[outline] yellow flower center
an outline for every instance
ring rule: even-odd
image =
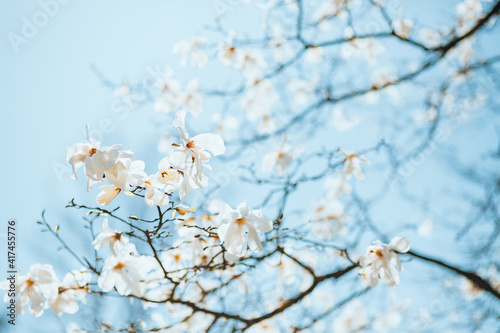
[[[36,283],[30,279],[32,278],[28,278],[26,281],[27,288],[29,289],[31,287]]]
[[[195,145],[193,140],[189,140],[187,144],[186,145],[187,148],[191,149],[195,148]]]
[[[121,269],[125,268],[125,264],[121,262],[118,262],[116,266],[115,265],[114,270],[123,270]]]
[[[241,226],[242,225],[246,224],[246,218],[244,217],[240,217],[242,218],[237,218],[239,219],[235,220],[235,223]]]
[[[90,156],[93,156],[97,151],[97,149],[95,148],[91,148],[88,153],[89,153]]]

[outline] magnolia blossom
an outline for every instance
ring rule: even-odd
[[[344,12],[344,11],[347,7],[348,3],[348,0],[330,0],[323,3],[317,15],[320,18],[318,24],[322,23],[329,18],[337,16]]]
[[[263,159],[262,168],[265,171],[270,171],[274,168],[278,174],[283,177],[286,175],[285,169],[293,160],[293,155],[290,151],[290,146],[286,144],[286,140],[284,136],[281,143],[278,149],[265,155]]]
[[[426,46],[431,47],[436,47],[440,45],[441,44],[442,36],[439,32],[436,31],[426,27],[424,27],[419,30],[419,35],[421,39],[423,39],[426,44]]]
[[[323,57],[323,48],[321,47],[310,47],[307,51],[306,56],[306,60],[307,60],[314,63],[319,63],[322,61]]]
[[[169,198],[167,194],[163,191],[159,190],[157,186],[153,185],[153,181],[157,178],[154,175],[144,182],[144,186],[146,190],[146,192],[144,196],[145,202],[149,207],[156,205],[162,207],[167,206],[169,202]]]
[[[235,117],[231,116],[224,116],[220,113],[214,113],[212,116],[212,120],[217,126],[213,133],[219,134],[222,137],[224,141],[230,141],[232,138],[231,132],[238,128],[238,121]]]
[[[360,165],[361,163],[370,164],[370,161],[366,159],[363,155],[358,155],[353,152],[346,152],[340,149],[340,152],[345,156],[344,162],[345,168],[343,174],[346,179],[350,179],[351,174],[355,174],[353,175],[360,180],[364,180],[365,176],[362,170]]]
[[[285,29],[281,24],[276,24],[273,28],[273,37],[269,43],[269,45],[273,48],[274,52],[274,60],[278,63],[283,63],[288,60],[293,53],[293,49],[287,39],[285,33]]]
[[[190,243],[185,243],[180,239],[173,244],[173,248],[163,251],[161,255],[161,260],[164,267],[168,267],[169,277],[176,279],[181,279],[186,272],[182,270],[191,266],[190,258],[192,258],[190,246]]]
[[[150,177],[150,183],[145,185],[154,185],[158,188],[167,193],[171,193],[178,189],[181,185],[182,180],[181,173],[170,165],[168,157],[166,157],[159,161],[158,168],[158,172]]]
[[[219,44],[218,58],[224,65],[228,66],[235,65],[238,58],[240,58],[240,50],[233,45],[233,40],[235,36],[235,31],[229,33],[226,39],[226,42],[222,44]]]
[[[242,202],[235,210],[225,203],[221,203],[221,209],[217,218],[218,228],[218,235],[222,243],[229,253],[240,257],[244,256],[247,251],[247,244],[251,250],[259,253],[263,252],[262,242],[259,239],[258,234],[271,231],[273,227],[272,221],[263,215],[261,210],[254,210],[248,207],[246,202]]]
[[[342,56],[346,59],[350,59],[354,57],[362,57],[373,63],[375,62],[377,56],[385,50],[384,46],[380,43],[376,41],[372,38],[366,38],[362,39],[356,38],[351,35],[352,31],[347,30],[346,32],[347,36],[345,37],[351,39],[349,43],[344,43],[341,48]]]
[[[174,54],[180,53],[182,57],[181,60],[181,65],[186,66],[189,55],[191,56],[190,66],[194,67],[203,68],[208,61],[208,57],[206,53],[199,48],[206,43],[207,39],[201,36],[194,36],[191,42],[185,41],[180,41],[175,45],[173,50]]]
[[[393,28],[397,35],[404,39],[408,38],[408,37],[411,32],[413,24],[413,23],[414,22],[407,20],[400,19],[393,22]]]
[[[328,190],[327,197],[330,199],[335,199],[341,196],[342,193],[350,194],[352,191],[352,187],[347,183],[343,177],[339,177],[337,178],[329,178],[325,180],[324,187]]]
[[[482,13],[483,9],[482,7],[481,0],[466,0],[456,5],[456,12],[459,18],[459,27],[458,32],[462,33],[466,31],[472,27],[477,21],[477,20],[481,18],[483,14]]]
[[[168,113],[176,110],[181,102],[182,95],[180,84],[179,82],[173,79],[173,70],[167,66],[163,77],[159,78],[154,82],[154,87],[160,88],[161,94],[156,100],[154,106],[155,111],[164,112]]]
[[[184,178],[179,194],[182,202],[193,188],[201,188],[207,186],[208,182],[208,177],[202,168],[209,168],[208,162],[211,157],[210,153],[216,156],[224,153],[225,149],[224,143],[221,137],[217,134],[212,133],[200,134],[190,139],[185,127],[185,111],[181,110],[177,114],[176,118],[173,123],[174,127],[178,129],[181,133],[180,144],[174,144],[176,147],[168,157],[168,161],[175,169],[179,170]]]
[[[194,212],[195,210],[194,208],[187,206],[183,205],[179,205],[175,207],[175,210],[173,214],[173,216],[174,218],[176,213],[177,213],[183,216],[188,213]]]
[[[80,270],[77,270],[67,273],[61,284],[60,284],[57,297],[50,299],[49,304],[56,315],[60,316],[64,313],[75,314],[79,309],[78,301],[79,301],[86,305],[85,297],[88,293],[88,286],[91,280],[91,275],[84,267]]]
[[[45,298],[50,299],[57,297],[58,293],[58,281],[52,265],[47,265],[35,264],[30,267],[30,271],[27,275],[17,276],[15,282],[15,288],[16,292],[19,297],[16,303],[16,313],[24,314],[28,303],[30,312],[34,317],[38,317],[42,315],[45,302]],[[0,289],[9,290],[12,281],[8,280],[5,280],[0,283]],[[11,302],[7,292],[4,297],[4,302]]]
[[[92,139],[89,135],[89,130],[88,126],[86,128],[88,143],[80,143],[72,145],[68,150],[67,155],[67,161],[72,165],[73,171],[72,178],[77,180],[77,169],[84,165],[85,172],[88,180],[87,189],[89,190],[94,184],[103,180],[106,171],[115,165],[118,159],[132,157],[132,151],[118,151],[123,147],[120,145],[114,145],[110,147],[106,147],[100,148],[100,142]]]
[[[238,57],[235,64],[235,67],[242,70],[242,75],[250,81],[258,80],[261,75],[261,69],[267,67],[267,64],[260,52],[255,50],[252,50],[245,53],[238,53]]]
[[[313,223],[313,229],[316,235],[321,238],[331,238],[337,233],[345,232],[345,228],[342,221],[349,219],[344,213],[344,206],[340,201],[334,200],[330,202],[323,202],[318,205],[315,209],[311,220]]]
[[[118,187],[113,185],[104,185],[98,188],[102,191],[98,194],[97,199],[98,203],[101,204],[105,205],[109,205],[112,201],[121,191],[122,190]]]
[[[95,249],[98,250],[108,245],[112,254],[116,256],[119,253],[129,250],[128,252],[134,252],[135,247],[131,244],[129,244],[129,239],[122,236],[122,232],[117,231],[109,228],[108,223],[108,219],[104,219],[102,226],[102,231],[95,239],[92,244]]]
[[[315,91],[317,84],[316,80],[310,81],[302,80],[294,78],[290,80],[287,87],[293,95],[294,104],[299,105],[303,105],[309,102],[314,96]]]
[[[139,160],[133,161],[127,158],[120,158],[114,165],[106,170],[105,177],[109,182],[119,189],[127,192],[131,190],[131,185],[136,187],[142,185],[147,175],[144,171],[145,163]],[[103,191],[100,195],[104,196],[102,200],[106,202],[110,199],[114,199],[112,192],[117,190],[110,187],[103,186],[99,188]],[[106,200],[103,200],[105,196]]]
[[[104,265],[102,272],[98,279],[98,286],[105,292],[115,288],[120,295],[127,295],[132,294],[138,296],[143,296],[147,288],[148,274],[158,269],[159,265],[155,258],[151,256],[140,256],[122,251],[115,256],[109,256]]]
[[[192,79],[194,80],[189,81],[186,88],[186,92],[182,95],[182,99],[180,105],[184,109],[188,111],[194,115],[197,115],[201,113],[203,106],[203,99],[199,91],[199,83],[197,79]]]
[[[123,102],[129,109],[133,109],[133,99],[128,85],[126,81],[122,86],[116,88],[113,92],[113,97],[118,98],[120,98]]]
[[[399,272],[402,271],[402,267],[398,257],[398,253],[405,253],[409,251],[410,247],[409,241],[407,238],[399,237],[394,237],[389,244],[384,244],[377,240],[370,246],[368,248],[365,255],[360,258],[361,273],[368,281],[370,286],[374,288],[377,284],[380,278],[383,282],[392,287],[399,284]]]
[[[278,100],[278,96],[275,90],[271,81],[266,79],[267,80],[258,81],[254,83],[256,84],[250,86],[246,89],[246,93],[243,97],[241,103],[242,107],[247,110],[247,118],[250,120],[255,120],[260,118],[264,116],[269,116],[271,112],[271,108],[276,101]]]
[[[369,323],[368,316],[366,311],[363,305],[359,300],[355,299],[347,304],[347,305],[337,318],[333,321],[333,331],[337,333],[347,333],[362,332],[366,327]]]
[[[260,119],[260,123],[258,129],[257,127],[257,132],[260,134],[268,134],[273,133],[276,129],[276,125],[274,119],[269,116],[271,115],[263,115]]]

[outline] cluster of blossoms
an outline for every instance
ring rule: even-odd
[[[131,161],[132,151],[120,151],[121,145],[100,148],[100,143],[88,137],[89,143],[82,143],[76,144],[69,148],[67,158],[73,167],[73,176],[76,180],[76,170],[83,165],[88,181],[88,189],[105,178],[112,184],[99,187],[102,191],[98,196],[98,202],[107,205],[122,191],[128,194],[133,194],[139,191],[145,191],[144,200],[149,207],[155,205],[163,207],[169,203],[168,195],[179,189],[180,201],[184,201],[193,189],[202,188],[208,186],[208,176],[204,170],[211,168],[208,164],[211,157],[211,152],[214,156],[224,153],[225,149],[223,139],[217,134],[210,133],[202,134],[190,138],[185,128],[185,111],[179,111],[173,124],[181,133],[181,144],[174,144],[175,148],[170,154],[159,162],[157,172],[151,175],[144,173],[145,163],[139,160]]]
[[[88,179],[87,190],[105,179],[111,184],[101,186],[96,201],[107,206],[122,190],[125,194],[142,196],[148,206],[164,207],[171,203],[169,197],[177,190],[181,204],[171,208],[174,216],[178,214],[180,218],[175,219],[179,238],[171,247],[164,248],[158,256],[140,254],[136,247],[124,233],[110,228],[108,219],[103,219],[102,230],[92,242],[95,251],[109,250],[110,254],[106,258],[101,269],[95,267],[91,269],[97,276],[97,285],[102,292],[116,291],[120,295],[130,295],[156,300],[164,300],[170,293],[172,281],[186,281],[186,271],[212,267],[236,261],[247,254],[247,248],[259,253],[263,253],[263,246],[259,238],[259,234],[271,231],[273,227],[272,221],[263,215],[262,210],[255,210],[242,203],[235,210],[222,201],[214,201],[210,206],[211,215],[202,215],[201,220],[191,215],[194,209],[182,203],[193,189],[203,188],[208,185],[209,177],[205,170],[210,168],[208,162],[212,156],[223,154],[225,150],[224,142],[218,134],[206,133],[190,137],[185,128],[185,110],[177,113],[173,125],[180,133],[180,144],[175,143],[170,153],[160,161],[156,173],[147,175],[144,161],[132,160],[132,151],[122,151],[121,145],[106,147],[89,137],[87,128],[88,143],[75,144],[69,148],[67,158],[74,171],[72,177],[76,179],[78,169],[82,166]],[[88,293],[92,274],[83,269],[68,273],[63,282],[59,282],[51,266],[37,264],[32,266],[28,275],[19,277],[16,287],[19,295],[16,305],[18,313],[24,313],[27,306],[35,317],[40,316],[48,303],[56,314],[75,313],[78,309],[78,301],[85,302],[84,296]],[[9,281],[5,280],[0,285],[4,289],[9,289]]]
[[[310,219],[313,223],[313,231],[318,237],[328,239],[333,237],[337,234],[344,233],[348,231],[344,223],[350,218],[344,212],[345,209],[344,204],[339,198],[344,194],[349,194],[352,190],[351,186],[348,182],[353,174],[358,180],[364,180],[365,176],[361,168],[361,163],[370,164],[366,157],[352,152],[347,152],[343,150],[339,150],[343,157],[344,168],[339,177],[334,178],[330,178],[325,181],[325,187],[328,191],[325,200],[321,200],[315,207]]]
[[[173,78],[174,71],[169,67],[167,67],[163,76],[156,79],[154,83],[154,88],[159,90],[159,96],[156,98],[154,106],[155,111],[169,113],[181,109],[185,110],[193,115],[197,115],[201,113],[203,106],[203,99],[199,91],[199,83],[197,79],[193,79],[188,82],[185,89],[182,89],[180,82],[179,82]]]
[[[409,251],[410,248],[409,239],[397,236],[393,238],[389,244],[385,244],[379,241],[375,241],[372,245],[368,247],[365,255],[360,258],[361,274],[368,282],[371,287],[374,288],[380,279],[389,286],[393,287],[399,283],[399,272],[402,271],[402,267],[398,257],[398,253],[405,253]]]
[[[16,313],[20,314],[24,314],[28,305],[30,312],[34,317],[38,317],[42,315],[45,308],[50,307],[56,315],[60,316],[64,313],[75,314],[79,309],[79,302],[86,303],[85,297],[89,292],[89,284],[91,280],[91,274],[84,268],[67,273],[62,282],[59,281],[51,265],[34,264],[30,268],[29,273],[25,275],[17,276],[15,282],[15,289],[19,297],[16,302]],[[11,280],[5,280],[0,283],[0,289],[7,290],[12,289]],[[9,302],[10,298],[7,292],[4,297],[4,302]]]
[[[97,236],[92,244],[96,250],[109,246],[111,254],[106,260],[103,268],[98,279],[98,286],[104,291],[109,291],[115,288],[119,294],[124,295],[144,296],[149,282],[161,277],[161,268],[153,256],[139,255],[134,244],[120,232],[110,229],[108,225],[108,220],[104,219],[101,233]]]

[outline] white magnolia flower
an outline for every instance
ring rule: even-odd
[[[20,314],[24,314],[28,303],[30,312],[34,317],[38,317],[42,315],[45,302],[45,298],[50,299],[57,297],[58,293],[58,280],[52,266],[48,265],[35,264],[31,266],[28,274],[23,276],[17,276],[15,283],[16,292],[19,297],[16,303],[16,313]],[[0,289],[9,290],[11,280],[5,280],[0,283]],[[4,302],[11,302],[7,292],[4,297]]]
[[[274,55],[274,59],[277,63],[281,64],[290,59],[293,53],[293,49],[287,38],[285,34],[285,29],[281,24],[276,24],[273,28],[273,37],[269,43],[273,50]]]
[[[102,272],[98,279],[98,286],[104,291],[109,291],[115,288],[120,295],[127,295],[132,294],[138,296],[143,296],[146,291],[149,273],[153,272],[159,268],[159,264],[154,257],[141,255],[141,256],[130,254],[122,251],[115,256],[109,256],[104,265]]]
[[[319,18],[319,20],[318,24],[322,23],[326,20],[333,17],[337,16],[343,13],[343,11],[347,8],[348,2],[348,0],[331,0],[324,2],[321,7],[317,14]]]
[[[235,32],[233,31],[228,34],[225,43],[219,44],[218,58],[224,65],[228,66],[235,65],[237,60],[241,57],[239,54],[240,50],[233,45],[233,40],[235,36]]]
[[[131,186],[141,186],[144,182],[147,176],[147,175],[144,171],[145,163],[139,160],[133,161],[127,158],[128,159],[120,159],[110,168],[106,170],[105,175],[106,179],[113,185],[104,185],[99,188],[102,191],[97,195],[97,200],[99,204],[109,205],[116,196],[123,190],[126,194],[133,195],[129,191],[131,190]]]
[[[176,213],[177,213],[183,216],[188,213],[194,212],[195,210],[194,208],[187,206],[183,205],[179,205],[175,207],[175,210],[173,214],[173,216],[174,218]]]
[[[310,62],[316,63],[320,63],[322,61],[323,57],[323,48],[321,47],[311,47],[307,50],[306,55],[306,60]]]
[[[382,53],[385,49],[383,45],[372,38],[366,38],[362,39],[356,38],[352,38],[349,43],[344,43],[341,48],[342,56],[346,59],[350,59],[354,57],[362,57],[366,59],[372,63],[374,63],[378,54]],[[348,30],[347,33],[351,33]]]
[[[191,266],[190,260],[192,257],[190,247],[190,243],[187,243],[182,240],[179,240],[174,243],[172,248],[162,252],[161,257],[162,265],[167,269],[169,273],[169,277],[177,279],[181,279],[186,273],[183,269]]]
[[[316,235],[321,238],[332,238],[335,234],[345,232],[345,228],[343,221],[349,219],[344,213],[344,206],[341,202],[337,200],[326,202],[321,202],[317,205],[311,218],[311,220],[313,223],[313,230]]]
[[[98,194],[97,199],[98,203],[104,205],[109,205],[116,196],[121,192],[121,188],[114,186],[116,185],[104,185],[98,188],[102,191]]]
[[[121,99],[123,102],[129,109],[133,109],[133,99],[128,85],[126,81],[122,86],[117,87],[113,92],[113,97]]]
[[[184,218],[179,220],[175,221],[176,225],[176,229],[180,237],[191,239],[203,233],[198,227],[201,227],[201,223],[199,221],[196,217],[191,216],[189,217],[182,217]],[[184,205],[183,211],[184,209],[185,214],[189,213],[188,207]]]
[[[283,177],[287,175],[285,170],[288,165],[293,161],[293,155],[290,151],[290,146],[286,144],[286,139],[284,136],[278,149],[267,154],[263,158],[262,169],[265,171],[270,171],[275,169],[278,174]]]
[[[157,175],[152,175],[149,179],[144,182],[144,186],[146,190],[146,192],[144,196],[146,204],[150,207],[154,205],[161,207],[167,206],[169,202],[169,198],[167,194],[163,191],[159,189],[153,182],[157,179]]]
[[[261,210],[254,210],[249,208],[244,201],[235,210],[225,203],[221,203],[221,209],[217,218],[218,228],[218,235],[222,243],[229,253],[240,257],[244,256],[247,251],[247,244],[251,250],[259,253],[263,252],[262,242],[259,239],[258,234],[271,231],[273,227],[272,221],[263,215]]]
[[[421,39],[423,39],[426,44],[427,47],[436,47],[440,45],[442,39],[442,35],[438,32],[429,28],[424,27],[419,30],[419,35]]]
[[[180,84],[179,82],[173,79],[173,71],[170,67],[165,68],[165,73],[163,77],[159,78],[155,81],[154,86],[161,90],[161,95],[156,99],[154,107],[155,111],[164,112],[168,113],[176,110],[179,106],[181,102],[181,93],[182,95]]]
[[[243,108],[247,110],[247,118],[250,120],[255,120],[263,117],[264,116],[269,116],[271,112],[271,108],[276,101],[278,100],[278,96],[275,90],[271,81],[266,79],[267,80],[258,81],[253,85],[247,88],[245,94],[242,99],[241,104]]]
[[[256,50],[252,50],[245,53],[239,53],[236,61],[235,66],[237,69],[241,69],[244,77],[248,79],[248,81],[254,81],[259,79],[261,75],[261,69],[267,67],[267,64],[260,52]]]
[[[168,156],[159,161],[158,168],[158,172],[150,177],[150,182],[158,188],[167,193],[171,193],[178,189],[181,185],[182,179],[181,175],[178,170],[174,169],[168,161]]]
[[[365,255],[360,258],[361,273],[368,281],[371,287],[374,288],[377,284],[380,278],[383,282],[392,287],[399,284],[399,272],[402,271],[402,267],[398,257],[398,253],[405,253],[409,251],[410,247],[409,241],[407,238],[399,237],[394,237],[389,244],[384,244],[377,240],[373,243],[375,244],[368,247]]]
[[[95,249],[98,250],[108,245],[112,254],[116,256],[119,253],[126,251],[130,252],[134,252],[135,247],[131,244],[129,244],[129,239],[123,236],[123,233],[109,228],[108,223],[108,219],[104,219],[103,221],[101,233],[96,237],[92,244]]]
[[[79,309],[78,301],[80,301],[84,304],[86,304],[85,297],[89,291],[88,286],[91,280],[91,275],[84,267],[81,270],[77,270],[67,273],[62,283],[60,284],[57,297],[49,300],[49,304],[56,315],[60,316],[64,313],[75,314]]]
[[[333,323],[333,331],[337,333],[351,333],[360,332],[364,331],[369,323],[368,316],[364,307],[362,303],[358,299],[348,303],[342,312],[335,320]]]
[[[138,160],[132,161],[127,158],[125,159],[121,158],[110,168],[106,170],[105,174],[105,178],[112,184],[116,186],[125,191],[130,191],[132,186],[140,186],[148,176],[144,171],[145,165],[144,161]]]
[[[466,0],[456,5],[456,11],[459,18],[459,32],[462,33],[466,31],[472,27],[477,21],[477,20],[481,18],[483,14],[482,15],[483,8],[480,0]]]
[[[360,165],[361,163],[370,164],[370,161],[366,159],[363,155],[358,155],[353,152],[346,152],[342,150],[338,150],[345,156],[344,163],[345,167],[343,173],[343,174],[346,179],[350,179],[352,173],[353,175],[360,180],[364,180],[365,176],[362,170]]]
[[[224,141],[230,141],[232,138],[231,132],[238,128],[238,121],[235,117],[231,116],[222,115],[221,113],[214,113],[212,116],[212,120],[217,126],[213,133],[219,134],[222,137]]]
[[[85,172],[88,179],[87,189],[89,190],[94,184],[103,180],[106,171],[115,165],[119,158],[128,158],[132,157],[132,151],[118,151],[123,147],[120,145],[114,145],[110,147],[106,147],[100,148],[100,142],[92,139],[89,135],[89,130],[88,126],[86,128],[88,143],[80,143],[72,145],[68,150],[67,155],[67,161],[72,165],[73,169],[72,179],[77,179],[77,169],[84,165]]]
[[[303,105],[309,102],[314,96],[315,91],[317,84],[316,80],[311,81],[307,81],[298,79],[292,79],[288,84],[287,88],[289,89],[293,96],[294,104],[299,105]]]
[[[181,60],[181,65],[186,66],[189,55],[191,56],[190,66],[195,67],[202,68],[208,63],[208,57],[206,53],[199,48],[206,43],[207,39],[201,36],[194,36],[191,42],[185,41],[180,41],[175,45],[173,50],[174,54],[180,53],[182,57]]]
[[[413,24],[413,22],[409,20],[400,19],[393,22],[393,28],[397,35],[405,39],[408,38],[408,37],[411,32]]]
[[[224,153],[225,149],[224,143],[222,139],[218,134],[210,133],[200,134],[190,139],[185,127],[185,111],[181,110],[177,114],[176,118],[173,123],[174,127],[178,129],[181,133],[180,144],[174,144],[177,148],[168,156],[168,161],[172,167],[180,171],[184,178],[180,191],[181,201],[185,198],[193,188],[201,188],[207,186],[208,182],[208,177],[204,171],[204,167],[209,168],[208,162],[211,157],[210,153],[216,156]]]
[[[337,178],[329,178],[325,181],[324,186],[328,191],[327,196],[330,199],[335,199],[339,197],[342,193],[350,194],[352,191],[352,187],[347,183],[343,177],[339,177]]]
[[[194,80],[189,81],[187,85],[186,91],[183,96],[180,106],[194,115],[198,115],[202,112],[203,104],[203,99],[199,91],[199,83],[197,79],[192,79]]]
[[[258,129],[257,127],[257,132],[260,134],[269,134],[273,133],[276,129],[276,125],[274,119],[272,118],[268,115],[263,115],[260,119],[260,123]]]

